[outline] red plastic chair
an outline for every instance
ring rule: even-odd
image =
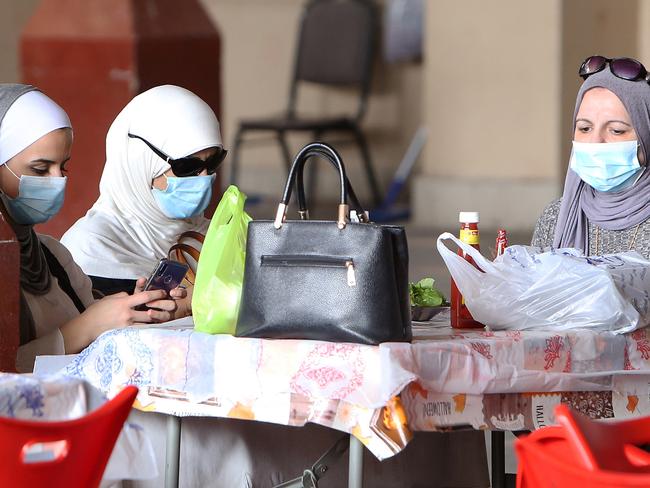
[[[115,397],[87,415],[78,419],[53,422],[28,420],[9,418],[0,418],[0,485],[5,486],[33,488],[47,486],[52,488],[61,487],[98,487],[115,443],[138,392],[138,388],[134,386],[127,386]]]
[[[573,411],[565,405],[560,405],[555,408],[556,421],[565,429],[567,437],[571,442],[584,467],[589,470],[605,470],[636,473],[650,473],[650,454],[636,446],[644,444],[650,444],[650,417],[645,417],[623,421],[611,422],[594,421],[588,417]]]
[[[587,486],[596,488],[641,487],[650,487],[650,455],[635,445],[650,442],[650,418],[645,418],[615,422],[598,422],[573,412],[565,405],[556,407],[555,414],[560,425],[543,428],[517,440],[514,447],[519,460],[517,479],[517,488],[565,487],[569,488]]]

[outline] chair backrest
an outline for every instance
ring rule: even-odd
[[[571,443],[584,468],[592,471],[599,470],[605,470],[636,473],[650,473],[650,454],[638,446],[650,443],[650,417],[613,422],[596,421],[579,413],[575,412],[565,405],[558,405],[555,410],[556,421],[565,429],[567,438]]]
[[[5,418],[0,418],[0,485],[20,487],[98,487],[113,448],[138,392],[136,386],[127,386],[114,398],[84,417],[72,420],[52,422]]]
[[[9,372],[16,372],[16,357],[20,339],[19,319],[20,315],[20,253],[19,244],[13,230],[0,211],[0,268],[3,272],[0,284],[0,371]]]
[[[567,430],[559,426],[552,426],[540,429],[527,436],[519,437],[515,442],[515,450],[518,459],[517,488],[574,488],[578,487],[605,488],[645,487],[650,486],[650,473],[634,473],[586,469],[568,437]]]
[[[359,90],[359,104],[356,117],[361,118],[365,111],[372,73],[372,67],[377,41],[378,15],[376,6],[372,0],[310,0],[307,4],[301,18],[297,43],[293,78],[290,91],[288,113],[293,116],[295,110],[298,81],[304,81],[326,85],[356,85]]]

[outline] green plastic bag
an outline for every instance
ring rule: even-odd
[[[235,186],[231,185],[225,192],[213,216],[200,253],[192,299],[192,307],[195,330],[212,334],[233,334],[235,331],[243,281],[247,232],[248,222],[252,219],[244,210],[245,195]]]

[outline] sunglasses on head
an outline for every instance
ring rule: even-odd
[[[215,173],[217,168],[225,158],[228,150],[218,147],[215,153],[205,160],[192,156],[175,159],[172,158],[143,138],[134,134],[128,133],[128,137],[138,139],[142,141],[158,156],[169,164],[174,174],[179,177],[196,176],[204,170],[210,175]]]
[[[625,57],[612,59],[597,55],[591,56],[584,60],[579,69],[579,76],[586,80],[591,75],[601,71],[608,65],[612,74],[619,78],[630,81],[635,81],[644,80],[650,84],[650,76],[642,63],[634,59]]]

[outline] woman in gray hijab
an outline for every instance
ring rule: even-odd
[[[90,280],[74,262],[70,254],[63,245],[51,237],[36,234],[33,227],[52,218],[60,209],[63,203],[67,179],[65,175],[72,144],[72,129],[68,116],[55,102],[31,85],[0,84],[0,218],[8,222],[14,231],[20,244],[20,344],[16,368],[21,372],[31,371],[36,355],[77,353],[105,331],[141,322],[165,321],[171,318],[176,307],[175,300],[165,299],[165,291],[139,291],[131,297],[125,293],[110,296],[95,302],[92,295]],[[133,308],[142,304],[147,304],[159,310],[138,311]],[[176,298],[184,296],[183,290],[173,290]],[[137,286],[142,287],[144,279]]]
[[[578,93],[574,114],[573,148],[562,197],[548,205],[537,223],[532,240],[532,245],[544,247],[572,247],[580,249],[588,255],[598,255],[635,250],[650,259],[650,171],[646,171],[650,146],[650,77],[641,63],[631,58],[608,59],[601,56],[591,56],[584,61],[578,73],[585,79]]]

